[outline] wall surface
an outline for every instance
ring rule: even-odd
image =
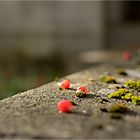
[[[104,13],[103,8],[103,3],[94,1],[89,2],[81,1],[71,1],[67,2],[65,1],[61,2],[55,1],[56,2],[46,1],[39,2],[39,1],[34,2],[30,1],[31,2],[12,1],[7,2],[1,1],[0,4],[0,48],[17,48],[21,50],[30,56],[41,56],[48,55],[53,52],[54,49],[57,48],[62,51],[72,53],[76,53],[82,51],[94,49],[98,49],[103,47],[103,27],[104,23],[103,14]]]

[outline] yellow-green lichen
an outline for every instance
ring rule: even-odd
[[[126,82],[125,83],[124,85],[129,88],[136,88],[137,86],[137,82],[132,80],[130,80]]]
[[[117,83],[116,79],[114,77],[106,75],[107,76],[101,76],[100,79],[102,82],[109,83],[115,83],[113,84]]]
[[[136,105],[140,105],[140,96],[137,96],[135,95],[131,97],[132,103]]]
[[[116,98],[121,99],[123,95],[124,97],[126,93],[127,95],[129,92],[130,91],[124,88],[121,88],[119,89],[118,90],[114,92],[109,94],[108,97],[109,98]]]
[[[125,82],[124,86],[126,86],[126,87],[134,89],[139,91],[140,89],[140,80],[136,81],[130,80],[126,82]]]
[[[114,113],[126,113],[130,110],[129,109],[126,105],[122,104],[114,104],[110,107],[109,112]]]
[[[132,94],[131,93],[127,93],[123,96],[121,96],[121,99],[129,101],[131,101]]]
[[[140,90],[140,81],[139,79],[136,83],[137,85],[137,89]]]
[[[136,105],[140,105],[140,95],[132,95],[129,91],[128,89],[118,89],[118,90],[108,95],[108,98],[113,98],[120,99],[128,101],[130,101],[134,104]]]

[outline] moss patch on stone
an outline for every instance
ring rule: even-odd
[[[125,81],[124,85],[129,88],[136,88],[137,86],[137,82],[133,80],[130,80],[126,82]]]
[[[100,79],[101,81],[107,83],[111,83],[116,84],[117,82],[115,78],[111,76],[105,75],[107,76],[101,76]]]
[[[130,93],[128,89],[122,88],[121,88],[116,91],[108,95],[108,98],[113,98],[122,99],[122,96],[124,96],[129,93]]]
[[[136,105],[140,105],[140,96],[137,96],[135,95],[131,97],[132,103]]]
[[[140,90],[140,81],[139,79],[136,83],[137,85],[137,89]]]
[[[109,112],[114,113],[126,113],[130,110],[129,109],[126,105],[122,104],[114,104],[110,107]]]
[[[108,98],[112,99],[110,98],[120,99],[128,101],[130,101],[134,104],[136,105],[140,105],[140,95],[134,95],[131,93],[130,93],[128,89],[124,88],[121,88],[116,91],[109,94],[108,97]]]
[[[121,96],[121,99],[128,101],[131,101],[132,94],[131,93],[127,93],[123,96]]]
[[[137,90],[138,91],[140,91],[140,80],[136,81],[132,80],[130,80],[124,83],[124,85],[125,87]]]

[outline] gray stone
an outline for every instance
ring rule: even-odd
[[[84,98],[79,98],[75,96],[75,89],[65,90],[59,90],[57,83],[55,81],[42,86],[16,95],[2,100],[0,102],[0,138],[23,138],[34,139],[41,138],[39,139],[56,138],[78,138],[82,139],[87,138],[124,138],[140,138],[140,124],[139,126],[140,118],[140,106],[136,106],[131,103],[124,101],[112,99],[108,99],[98,91],[102,89],[108,88],[108,84],[100,82],[99,77],[102,73],[108,69],[108,66],[105,65],[101,66],[97,66],[93,68],[64,77],[63,79],[70,79],[73,84],[80,83],[85,85],[91,93],[95,93]],[[121,103],[119,102],[125,103],[134,113],[127,114],[123,114],[122,119],[117,120],[110,118],[110,113],[103,112],[99,109],[102,107],[106,108],[110,107],[114,103]],[[71,113],[59,113],[56,108],[57,102],[65,98],[66,98],[72,101],[76,104],[75,110]],[[96,79],[96,80],[92,82],[88,80],[90,77]],[[115,68],[109,66],[109,73]],[[99,101],[104,98],[104,103]]]

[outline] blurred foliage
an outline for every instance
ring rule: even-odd
[[[53,80],[62,76],[65,74],[66,67],[65,66],[62,55],[58,52],[56,52],[49,58],[31,59],[27,58],[23,55],[17,55],[16,62],[4,62],[4,61],[0,63],[0,99],[2,99],[13,95],[17,93],[22,92],[29,89],[34,88]]]

